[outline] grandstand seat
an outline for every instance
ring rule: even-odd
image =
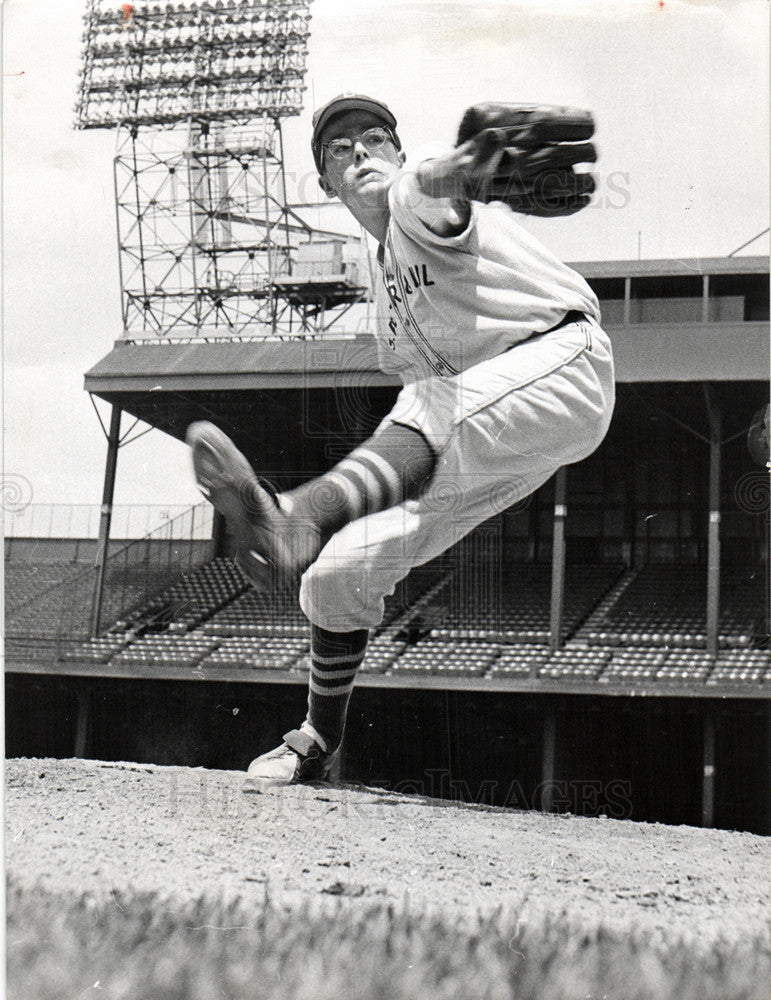
[[[292,667],[308,648],[308,640],[292,637],[263,638],[255,637],[230,637],[223,640],[220,645],[201,661],[200,668],[205,671],[207,667],[228,668],[251,670],[269,669],[274,670],[284,670]]]
[[[706,573],[702,566],[653,565],[626,570],[617,565],[574,564],[567,567],[563,630],[568,642],[553,654],[548,651],[552,565],[528,563],[495,564],[482,572],[463,563],[464,543],[429,564],[418,568],[387,599],[384,623],[372,633],[361,673],[373,675],[573,680],[625,687],[707,684],[713,688],[771,684],[771,652],[753,647],[762,617],[762,588],[753,570],[734,566],[724,570],[721,586],[720,650],[717,660],[706,652]],[[308,623],[298,605],[296,588],[282,587],[258,593],[229,559],[219,557],[183,575],[97,638],[88,639],[93,567],[67,561],[9,565],[7,651],[21,663],[33,657],[36,642],[47,655],[64,663],[111,664],[127,670],[166,666],[243,671],[277,670],[303,674],[308,672]],[[168,579],[157,567],[111,565],[105,583],[105,607],[125,607],[153,579]]]
[[[364,673],[375,673],[382,674],[389,670],[406,648],[406,643],[392,640],[386,636],[376,636],[370,640],[365,657],[360,669]]]
[[[112,658],[113,665],[127,667],[156,667],[160,669],[167,666],[196,668],[219,644],[219,640],[211,638],[195,637],[184,635],[151,635],[137,639]]]
[[[445,641],[466,640],[512,644],[529,643],[545,645],[550,637],[550,604],[552,569],[549,564],[508,564],[480,580],[460,572],[455,573],[441,595],[447,610],[442,624],[432,631],[432,638]],[[615,565],[576,564],[567,568],[563,624],[569,635],[590,612],[619,575],[621,568]],[[479,590],[480,582],[487,592]]]
[[[755,649],[734,649],[721,654],[707,680],[707,685],[726,685],[771,682],[771,651]]]
[[[696,684],[704,681],[712,669],[715,661],[709,653],[696,650],[680,650],[669,653],[665,662],[656,672],[656,682],[687,684]]]
[[[706,569],[695,566],[648,566],[629,572],[608,598],[600,604],[576,635],[591,644],[599,646],[646,647],[654,646],[672,649],[704,649],[706,645]],[[721,584],[721,616],[719,628],[719,645],[725,648],[750,646],[761,613],[759,607],[760,586],[751,573],[732,570],[724,572]]]
[[[430,675],[457,676],[482,676],[486,674],[498,652],[498,647],[489,644],[466,642],[454,642],[450,643],[429,639],[405,648],[404,652],[393,664],[391,669],[394,674],[419,673]]]
[[[542,678],[590,680],[596,679],[605,668],[610,659],[611,653],[607,650],[592,648],[577,647],[557,649],[538,671],[538,676]]]
[[[521,648],[510,647],[503,649],[498,657],[491,666],[491,677],[519,677],[523,678],[537,675],[540,668],[548,657],[547,651],[535,649],[531,647]]]
[[[94,582],[94,567],[62,560],[37,564],[21,563],[5,563],[5,634],[9,637],[43,641],[64,640],[84,640],[89,637],[90,613]]]
[[[28,608],[48,590],[61,584],[65,579],[83,571],[83,565],[73,565],[71,560],[62,561],[33,563],[23,562],[7,562],[5,566],[5,611],[8,623],[14,620],[14,613]]]
[[[108,635],[100,637],[95,637],[85,642],[70,646],[60,653],[60,660],[67,662],[102,663],[110,662],[115,655],[126,646],[129,641],[127,637],[119,635]]]
[[[250,588],[199,624],[199,631],[209,635],[230,636],[253,636],[283,634],[307,637],[308,623],[298,606],[296,593],[289,587],[277,588],[269,592],[261,592]]]
[[[175,632],[187,632],[246,589],[247,584],[243,576],[229,559],[218,558],[182,575],[174,583],[130,614],[123,616],[118,624],[125,630],[131,631],[147,627],[154,627]]]
[[[643,681],[653,681],[666,660],[667,652],[660,649],[613,649],[610,660],[606,665],[598,679],[600,683],[609,683]]]

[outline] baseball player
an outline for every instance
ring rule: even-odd
[[[591,144],[564,145],[562,138],[586,138],[585,116],[577,131],[568,109],[526,109],[519,118],[504,106],[480,105],[466,113],[456,147],[430,146],[409,159],[402,149],[395,117],[383,102],[360,94],[340,94],[313,116],[312,149],[322,191],[341,200],[378,243],[377,337],[381,368],[398,374],[404,384],[394,406],[373,435],[326,474],[274,497],[261,485],[247,460],[221,431],[209,423],[192,424],[187,434],[201,491],[225,517],[238,546],[237,562],[259,588],[302,572],[299,600],[311,628],[311,662],[307,716],[280,746],[250,763],[244,790],[259,790],[263,785],[328,779],[342,739],[349,699],[371,630],[383,621],[384,599],[413,568],[432,560],[481,523],[535,491],[562,465],[579,461],[596,449],[607,431],[614,404],[614,375],[610,342],[600,326],[598,301],[586,282],[518,224],[513,209],[539,215],[568,215],[591,200],[592,176],[574,172],[574,164],[595,158]]]

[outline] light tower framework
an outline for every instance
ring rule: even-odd
[[[124,332],[133,339],[200,339],[271,335],[276,332],[279,313],[274,290],[275,278],[291,271],[293,236],[288,226],[280,126],[266,116],[260,126],[226,130],[217,122],[191,123],[186,129],[153,131],[119,128],[114,169]]]
[[[287,204],[281,121],[302,111],[310,0],[217,0],[213,3],[134,3],[117,7],[102,0],[89,0],[85,16],[84,55],[77,109],[78,128],[116,128],[115,189],[124,337],[133,340],[186,340],[313,335],[329,327],[337,315],[366,296],[366,288],[358,282],[355,267],[342,267],[332,282],[307,281],[292,273],[296,255],[320,236],[345,241],[338,233],[319,234]]]

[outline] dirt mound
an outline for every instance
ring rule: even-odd
[[[753,834],[536,813],[444,802],[349,786],[284,788],[249,796],[241,792],[242,773],[97,761],[20,759],[6,762],[6,850],[8,872],[19,884],[40,884],[51,890],[108,894],[125,887],[193,898],[204,892],[283,902],[339,897],[425,909],[483,911],[503,909],[573,912],[583,921],[622,926],[641,924],[706,940],[739,938],[766,928],[771,877],[771,841]]]

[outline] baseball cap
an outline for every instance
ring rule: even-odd
[[[351,92],[345,92],[333,98],[315,112],[312,119],[313,133],[311,145],[317,169],[321,172],[321,154],[320,137],[324,127],[333,117],[347,111],[354,110],[364,110],[370,112],[382,120],[390,129],[395,130],[398,121],[384,102],[364,95]],[[394,132],[397,148],[401,148],[398,138]]]

